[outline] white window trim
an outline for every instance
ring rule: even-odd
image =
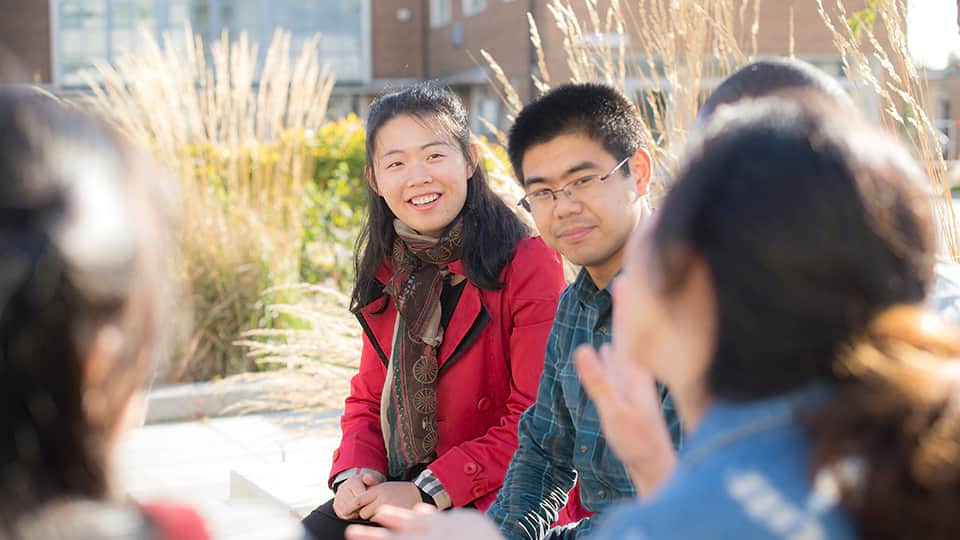
[[[360,75],[362,82],[369,83],[373,78],[372,55],[372,21],[371,0],[361,0],[361,57],[362,66]]]
[[[438,0],[432,0],[428,2],[429,14],[429,22],[431,28],[441,28],[451,23],[452,21],[452,0],[439,0],[446,3],[447,7],[447,17],[443,20],[439,20],[435,15],[435,4]]]
[[[487,6],[487,0],[461,0],[461,6],[462,12],[464,17],[467,17],[479,14],[486,10]],[[474,7],[474,1],[483,2],[478,7]]]
[[[60,14],[59,0],[49,0],[49,6],[50,48],[50,68],[51,86],[58,87],[62,79],[62,70],[60,62],[60,48],[62,44],[60,37],[60,22],[59,18]]]

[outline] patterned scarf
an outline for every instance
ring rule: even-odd
[[[389,465],[389,478],[400,478],[413,467],[433,461],[438,437],[436,416],[438,364],[437,352],[443,338],[440,301],[444,281],[449,274],[446,265],[460,258],[462,246],[462,221],[458,221],[439,238],[425,237],[395,219],[394,226],[398,236],[393,245],[394,272],[384,291],[392,298],[398,314],[395,324],[394,337],[381,404],[381,424]]]

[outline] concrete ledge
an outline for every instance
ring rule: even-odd
[[[290,410],[325,410],[342,407],[344,397],[348,391],[348,371],[318,375],[291,370],[239,375],[216,382],[205,382],[157,386],[148,393],[144,424],[153,424],[165,422],[192,421],[207,417],[235,416],[254,413]]]
[[[231,408],[246,402],[263,398],[272,389],[264,387],[264,381],[250,381],[245,383],[227,384],[216,382],[191,383],[165,386],[152,389],[148,396],[145,420],[146,424],[165,422],[197,420],[204,417],[221,416]]]
[[[333,497],[333,492],[327,487],[325,479],[318,477],[311,479],[305,473],[304,467],[294,464],[270,464],[268,465],[248,466],[241,469],[233,469],[230,473],[230,500],[256,500],[292,512],[302,519],[314,509]]]

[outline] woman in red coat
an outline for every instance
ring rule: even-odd
[[[534,401],[543,364],[545,344],[564,282],[560,257],[538,238],[531,238],[526,227],[488,186],[470,138],[466,111],[451,91],[429,84],[420,84],[380,98],[371,106],[367,124],[368,221],[358,243],[357,278],[351,304],[364,330],[360,371],[353,379],[341,423],[343,439],[335,453],[329,482],[336,496],[303,520],[313,535],[324,540],[342,538],[347,523],[369,520],[384,503],[408,508],[425,501],[441,509],[469,506],[484,510],[493,502],[517,445],[518,418]]]

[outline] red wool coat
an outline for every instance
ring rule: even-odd
[[[483,512],[493,503],[517,444],[517,426],[520,415],[534,402],[543,365],[546,341],[554,318],[559,296],[565,285],[560,257],[539,238],[526,238],[518,244],[514,257],[501,275],[502,290],[486,291],[467,281],[444,334],[438,357],[439,366],[437,419],[439,436],[436,460],[428,465],[448,492],[454,506],[461,507],[472,503]],[[342,471],[360,466],[386,473],[387,460],[380,422],[380,402],[392,343],[396,310],[386,295],[361,308],[359,317],[364,333],[359,373],[353,377],[341,424],[343,437],[339,448],[334,451],[330,482]],[[464,275],[462,261],[455,261],[448,266],[454,274]],[[376,277],[383,283],[388,279],[391,270],[384,266]]]

